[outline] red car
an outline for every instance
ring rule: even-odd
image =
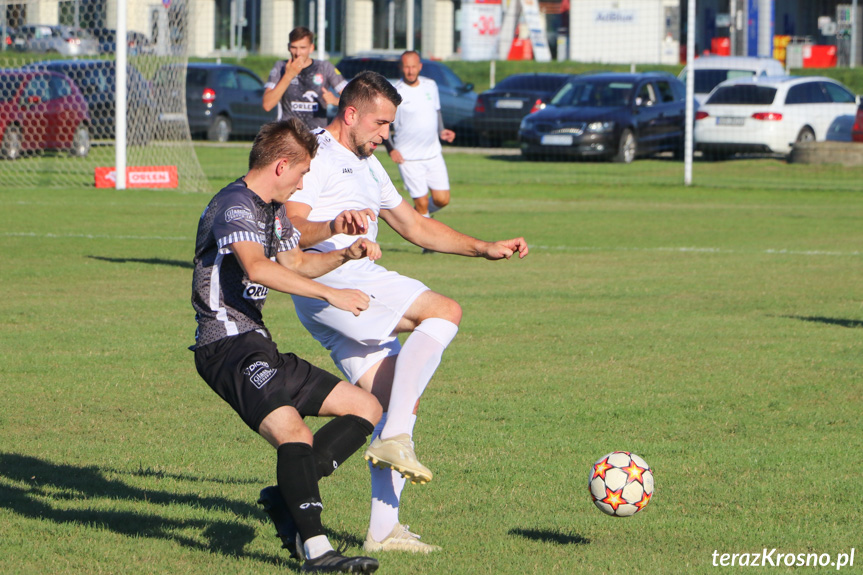
[[[858,107],[856,114],[855,121],[852,128],[852,141],[857,142],[863,143],[863,102]]]
[[[90,147],[90,120],[87,103],[74,83],[65,75],[44,71],[0,70],[0,156],[9,160],[18,158],[22,153],[50,149],[67,150],[71,155],[82,157],[88,154]]]

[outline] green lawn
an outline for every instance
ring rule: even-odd
[[[863,296],[863,199],[860,168],[791,165],[767,159],[695,164],[695,187],[682,186],[682,163],[644,159],[627,166],[599,163],[528,163],[518,158],[449,154],[453,201],[439,219],[485,239],[524,235],[532,247],[524,261],[489,262],[443,255],[425,256],[385,228],[383,264],[460,301],[465,318],[423,400],[416,436],[418,453],[436,475],[430,485],[406,487],[402,520],[445,551],[429,556],[380,555],[382,574],[709,573],[715,553],[840,554],[861,546],[858,508],[863,481],[854,459],[863,445]],[[190,300],[191,262],[197,218],[210,196],[172,191],[101,190],[75,185],[66,189],[2,188],[0,308],[0,563],[3,573],[260,574],[297,572],[256,502],[258,490],[274,481],[274,451],[242,424],[196,375],[189,350],[195,327]],[[594,460],[613,450],[632,450],[653,465],[657,492],[647,509],[628,520],[606,517],[590,503],[587,474]],[[324,519],[333,537],[358,554],[368,519],[368,473],[357,455],[323,483]],[[328,356],[297,322],[288,297],[273,292],[264,314],[279,344],[333,371]],[[200,160],[215,189],[244,172],[246,149],[199,147]]]

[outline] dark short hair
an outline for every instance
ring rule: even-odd
[[[296,118],[271,122],[262,126],[255,138],[249,157],[249,170],[263,168],[283,158],[289,159],[291,167],[307,156],[312,159],[315,155],[318,147],[317,137],[302,121]]]
[[[309,39],[310,43],[314,44],[314,33],[309,29],[305,27],[300,26],[295,28],[290,32],[289,37],[289,44],[299,41],[305,38]]]
[[[373,104],[379,96],[388,100],[397,107],[402,101],[402,97],[391,83],[382,75],[376,72],[368,71],[363,71],[352,79],[341,93],[338,108],[340,115],[349,105],[358,109],[364,109]]]

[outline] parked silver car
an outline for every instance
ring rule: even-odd
[[[15,42],[15,48],[24,51],[42,53],[56,52],[64,56],[98,55],[100,51],[99,41],[86,30],[69,26],[29,24],[19,27]]]

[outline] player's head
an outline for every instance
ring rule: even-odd
[[[293,166],[302,161],[313,158],[317,150],[318,144],[316,137],[301,120],[294,118],[272,122],[263,125],[256,136],[249,157],[249,170],[265,168],[275,162],[283,159],[288,161],[289,165]]]
[[[341,94],[339,102],[339,118],[345,128],[349,141],[348,143],[353,152],[362,157],[370,156],[381,142],[389,137],[389,124],[394,121],[396,109],[402,100],[401,95],[385,77],[375,72],[366,71],[359,74],[350,81]]]
[[[416,84],[422,68],[421,58],[418,52],[412,50],[408,50],[401,55],[400,68],[403,80],[410,85]]]
[[[314,35],[312,31],[305,27],[297,27],[290,32],[289,37],[288,49],[291,54],[292,59],[303,58],[309,58],[314,48]]]
[[[317,138],[299,119],[292,118],[288,120],[273,122],[263,125],[255,138],[249,158],[249,175],[263,175],[266,179],[264,189],[256,189],[255,192],[267,201],[286,202],[295,191],[302,188],[303,177],[309,171],[310,163],[317,150]]]

